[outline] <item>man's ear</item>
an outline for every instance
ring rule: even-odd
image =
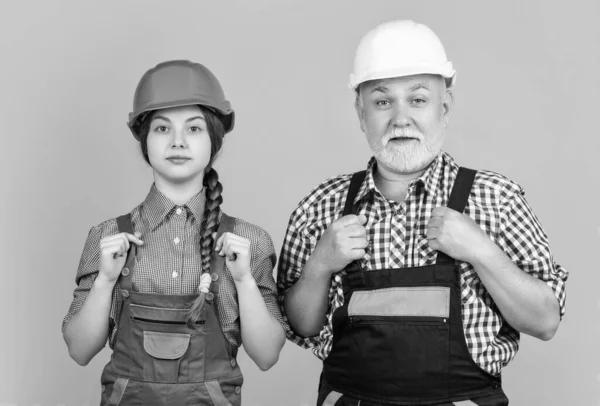
[[[359,90],[357,88],[355,102],[354,104],[357,115],[359,120],[360,128],[363,133],[365,132],[364,123],[364,112],[362,102]]]
[[[452,88],[446,88],[444,93],[442,105],[443,110],[442,113],[444,123],[444,127],[448,127],[453,111],[454,104]]]

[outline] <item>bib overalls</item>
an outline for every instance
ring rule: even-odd
[[[486,372],[475,363],[467,347],[464,334],[461,307],[461,295],[458,262],[438,251],[436,264],[430,266],[362,271],[355,262],[349,265],[343,278],[344,306],[334,311],[332,350],[324,362],[317,405],[324,406],[360,405],[365,406],[394,405],[483,405],[496,406],[507,405],[508,401],[501,388],[501,379]],[[464,211],[476,171],[460,167],[447,207],[460,212]],[[365,171],[354,174],[351,181],[343,215],[355,213],[354,200],[365,177]]]
[[[216,301],[224,268],[224,259],[213,252],[211,260],[211,272],[212,282],[200,318],[193,330],[186,325],[187,313],[198,294],[182,295],[171,295],[135,292],[131,281],[135,268],[136,246],[131,243],[131,249],[119,279],[122,301],[119,323],[111,360],[105,367],[101,378],[102,388],[101,405],[197,405],[240,406],[243,377],[236,360],[237,349],[231,345],[222,332]],[[119,232],[134,233],[130,215],[117,218]],[[223,213],[217,237],[230,228],[230,218]]]

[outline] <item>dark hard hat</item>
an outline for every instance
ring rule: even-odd
[[[225,97],[224,92],[219,82],[213,73],[203,65],[185,60],[174,60],[161,63],[147,71],[142,77],[135,91],[133,106],[133,110],[129,115],[128,125],[136,139],[139,139],[139,135],[135,133],[133,127],[137,119],[142,113],[159,109],[192,105],[202,105],[214,111],[224,124],[226,134],[234,128],[235,115],[230,103]]]

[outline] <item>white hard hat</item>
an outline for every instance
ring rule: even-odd
[[[382,23],[367,33],[361,40],[356,52],[354,64],[354,73],[350,75],[350,87],[355,90],[359,84],[371,80],[422,74],[437,74],[445,78],[451,87],[455,81],[455,72],[452,63],[448,61],[442,43],[433,31],[425,25],[408,20],[399,20]]]

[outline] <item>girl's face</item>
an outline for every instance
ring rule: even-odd
[[[198,106],[193,105],[156,110],[153,114],[147,139],[147,151],[150,164],[154,171],[155,180],[173,184],[180,184],[192,182],[202,183],[205,169],[210,162],[211,154],[211,141],[204,115]]]

